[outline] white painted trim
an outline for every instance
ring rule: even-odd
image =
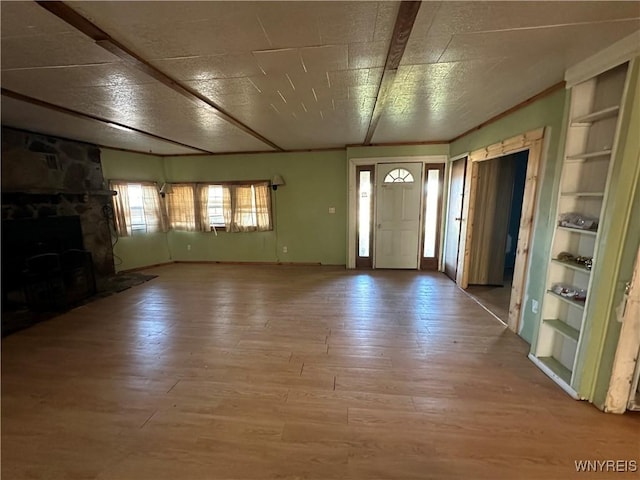
[[[349,158],[347,163],[348,175],[347,234],[347,248],[346,269],[354,269],[356,260],[356,244],[355,246],[357,220],[356,215],[357,203],[356,180],[356,167],[364,165],[373,165],[389,163],[423,163],[423,168],[425,164],[440,163],[445,163],[445,169],[448,162],[448,155],[440,154],[442,155],[430,155],[386,157]],[[374,216],[376,203],[374,199]],[[375,249],[375,239],[372,248]],[[376,177],[378,173],[378,169],[376,167]]]
[[[615,43],[571,67],[566,70],[565,75],[566,87],[569,88],[577,84],[587,80],[636,57],[640,55],[640,29],[629,36]]]
[[[580,398],[575,390],[543,363],[534,355],[530,353],[527,357],[548,376],[554,380],[559,386],[575,400],[580,400]]]

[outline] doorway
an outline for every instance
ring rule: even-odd
[[[508,319],[508,327],[515,332],[519,331],[524,295],[526,275],[529,267],[529,252],[536,211],[536,200],[537,182],[545,137],[545,128],[539,128],[504,140],[472,152],[468,156],[468,162],[465,179],[462,221],[456,282],[462,289],[467,289],[469,284],[471,254],[474,237],[482,226],[474,222],[475,212],[478,208],[476,200],[479,194],[477,181],[479,168],[482,163],[503,156],[524,151],[528,151],[528,160],[520,223],[517,244]]]
[[[420,157],[369,158],[349,159],[348,232],[347,268],[375,268],[437,270],[441,259],[442,204],[444,172],[447,158],[444,154]]]
[[[476,206],[472,222],[477,225],[471,244],[471,250],[469,258],[469,287],[467,292],[473,296],[486,308],[506,324],[508,322],[513,276],[515,265],[528,162],[528,150],[481,162],[478,166]]]

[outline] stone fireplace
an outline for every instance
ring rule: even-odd
[[[68,251],[86,251],[90,254],[92,270],[98,279],[114,274],[113,253],[110,222],[112,199],[111,192],[105,188],[100,159],[100,150],[97,146],[2,127],[2,253],[3,299],[7,299],[8,289],[22,289],[27,259],[36,255],[49,254],[61,255]],[[71,253],[59,259],[73,258]],[[78,256],[72,262],[79,263]]]

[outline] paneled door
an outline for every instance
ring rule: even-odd
[[[376,226],[375,249],[375,268],[404,269],[418,269],[420,230],[420,217],[422,194],[422,163],[394,163],[392,164],[381,164],[379,168],[376,185]]]
[[[451,168],[451,179],[450,183],[446,229],[445,238],[445,245],[444,262],[445,274],[455,282],[458,263],[458,257],[461,228],[463,201],[467,158],[466,157],[453,162]]]

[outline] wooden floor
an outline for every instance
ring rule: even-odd
[[[468,286],[467,293],[473,297],[482,305],[499,319],[506,324],[508,323],[509,315],[509,310],[511,294],[511,285],[510,283],[502,287],[498,286]]]
[[[610,416],[583,402],[573,401],[526,359],[527,345],[441,274],[400,271],[352,272],[335,267],[300,267],[205,265],[169,265],[148,271],[160,276],[142,285],[82,307],[2,340],[2,479],[10,479],[402,479],[552,479],[591,478],[575,472],[575,460],[640,460],[640,419],[639,415]],[[593,478],[611,478],[605,474],[593,474]],[[615,478],[638,478],[629,473]]]

